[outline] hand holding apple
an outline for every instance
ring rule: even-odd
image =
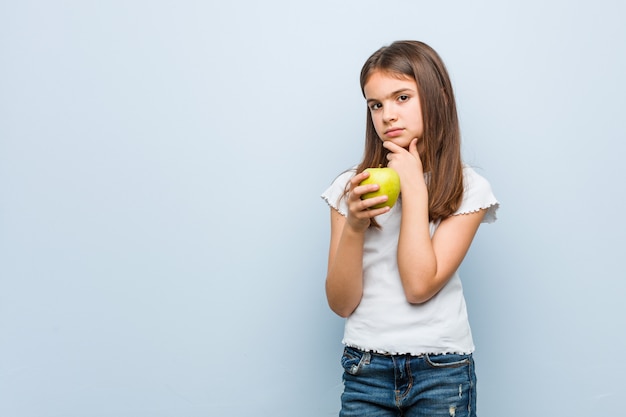
[[[366,199],[376,197],[383,195],[387,195],[388,199],[387,201],[373,206],[371,208],[375,209],[387,206],[391,208],[394,206],[398,198],[400,191],[400,178],[398,174],[394,169],[386,167],[382,168],[368,168],[364,170],[369,172],[369,177],[361,181],[360,185],[375,184],[379,184],[379,190],[361,195],[361,199]]]

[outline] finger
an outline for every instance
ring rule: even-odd
[[[358,184],[359,183],[370,175],[369,171],[365,171],[365,170],[357,174],[352,177],[352,181]]]
[[[381,208],[371,208],[367,210],[368,217],[371,218],[372,218],[385,213],[389,211],[391,207],[385,206]]]
[[[362,181],[370,176],[370,172],[365,170],[357,174],[352,177],[351,182],[356,185],[360,184]]]
[[[379,208],[375,208],[375,206],[385,203],[388,199],[387,195],[365,199],[355,202],[352,209],[358,218],[370,218],[378,215],[385,212],[388,206],[384,206]]]
[[[415,138],[410,142],[409,147],[409,151],[413,156],[418,157],[419,157],[419,153],[417,149],[418,138]]]
[[[350,190],[350,197],[356,200],[360,199],[362,195],[368,193],[377,191],[380,187],[379,184],[375,183],[361,185],[361,182],[370,176],[370,174],[368,171],[364,171],[356,175],[351,179]]]
[[[388,196],[386,195],[382,195],[374,197],[373,197],[362,200],[362,205],[365,209],[370,210],[374,210],[374,208],[373,207],[377,205],[382,204],[388,201]]]
[[[366,219],[371,218],[384,212],[384,210],[382,211],[378,208],[374,208],[374,206],[385,203],[389,198],[385,195],[366,199],[362,200],[360,199],[352,201],[349,206],[349,210],[351,215],[356,219]]]
[[[371,183],[373,184],[368,184],[360,186],[358,186],[353,189],[351,194],[355,200],[358,199],[362,199],[363,195],[370,193],[376,192],[380,189],[380,185],[379,184]]]
[[[383,144],[383,146],[391,152],[396,153],[401,151],[405,149],[396,144],[390,141],[384,141]]]
[[[360,173],[353,176],[350,180],[350,187],[352,190],[357,187],[358,187],[361,182],[365,179],[369,177],[369,173],[368,171],[364,171]]]

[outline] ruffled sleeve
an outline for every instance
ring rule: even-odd
[[[499,207],[499,203],[492,191],[490,183],[483,177],[476,173],[471,167],[464,165],[464,193],[461,205],[455,214],[466,214],[478,211],[482,209],[488,209],[483,219],[483,223],[492,223],[496,221],[496,213]]]
[[[351,169],[340,174],[322,194],[321,196],[327,203],[331,207],[338,211],[342,216],[347,216],[348,208],[344,194],[348,181],[355,175],[355,170]]]

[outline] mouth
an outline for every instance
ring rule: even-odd
[[[385,136],[390,137],[396,137],[401,135],[404,130],[405,129],[399,128],[391,128],[385,131]]]

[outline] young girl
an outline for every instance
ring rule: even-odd
[[[329,306],[338,315],[346,318],[343,343],[344,389],[340,416],[390,416],[459,417],[476,415],[476,380],[472,355],[474,348],[458,269],[480,224],[493,222],[499,204],[492,193],[489,183],[461,161],[460,132],[452,86],[444,64],[436,52],[426,44],[415,41],[398,41],[375,52],[365,63],[361,72],[361,87],[368,106],[364,158],[357,167],[338,176],[322,196],[331,207],[331,234],[326,289]],[[386,195],[361,200],[362,195],[379,189],[379,184],[359,185],[369,174],[363,169],[381,166],[393,168],[400,176],[401,194],[394,207],[372,208],[387,199]]]

